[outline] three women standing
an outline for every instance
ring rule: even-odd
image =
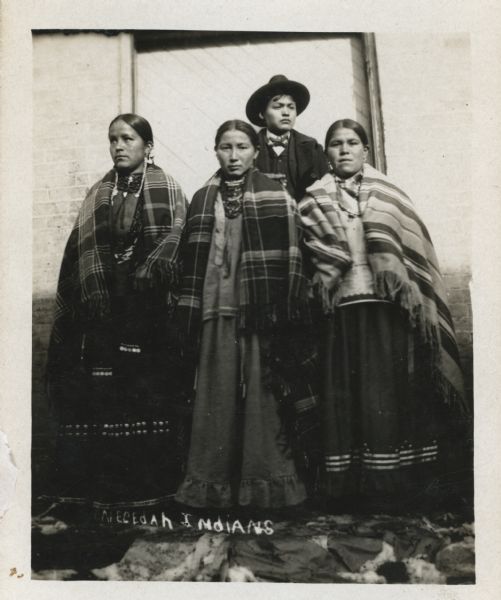
[[[306,498],[305,479],[298,474],[297,448],[291,443],[315,438],[317,399],[311,387],[315,384],[315,350],[308,342],[310,317],[301,248],[302,243],[311,262],[313,287],[327,317],[320,346],[322,366],[323,493],[334,498],[360,496],[379,509],[395,505],[395,499],[427,492],[435,486],[447,428],[445,420],[463,399],[457,348],[442,281],[430,237],[406,194],[366,163],[368,135],[358,123],[344,118],[328,128],[325,147],[333,170],[308,187],[299,207],[305,239],[301,241],[298,208],[280,182],[267,177],[254,168],[260,138],[251,126],[240,120],[225,121],[217,131],[214,149],[221,168],[194,197],[189,207],[176,181],[147,161],[154,141],[150,126],[141,116],[127,114],[113,120],[108,131],[114,167],[87,195],[65,251],[58,288],[56,317],[49,354],[49,385],[60,416],[58,443],[58,498],[70,502],[93,502],[95,506],[155,505],[175,490],[181,476],[183,409],[193,373],[188,357],[196,357],[196,389],[187,470],[175,497],[178,502],[197,507],[259,506],[268,508],[299,504]],[[182,279],[175,317],[184,341],[183,356],[171,316],[178,279]]]
[[[65,250],[58,284],[55,321],[50,342],[48,365],[49,395],[58,413],[57,468],[53,496],[63,502],[90,504],[96,507],[155,505],[173,492],[179,479],[180,457],[179,438],[182,434],[185,388],[177,335],[170,317],[177,274],[177,254],[187,206],[185,197],[175,180],[150,161],[154,137],[149,123],[139,115],[121,114],[110,123],[108,134],[114,168],[90,189],[83,203]]]

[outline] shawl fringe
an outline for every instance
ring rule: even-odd
[[[377,297],[397,304],[407,313],[409,326],[429,348],[433,376],[436,380],[438,392],[445,402],[465,407],[463,384],[456,339],[451,316],[448,308],[445,288],[429,233],[417,214],[409,197],[374,168],[365,164],[359,200],[365,202],[362,220],[367,247],[367,255],[372,274]],[[332,314],[339,301],[339,286],[343,273],[341,268],[348,259],[344,229],[340,220],[335,179],[330,173],[308,188],[306,197],[298,204],[305,232],[305,244],[312,255],[312,262],[316,270],[312,286],[326,314]],[[320,277],[324,271],[333,291],[331,295]]]
[[[320,422],[319,395],[317,387],[320,378],[317,345],[317,340],[314,336],[312,327],[305,327],[302,321],[302,312],[297,311],[298,322],[279,323],[272,337],[272,345],[262,350],[262,360],[268,366],[264,370],[263,384],[270,389],[277,401],[281,424],[278,437],[284,439],[294,461],[298,472],[310,493],[313,492],[322,460]]]
[[[330,315],[334,313],[336,302],[337,304],[338,296],[335,290],[329,289],[324,283],[318,273],[314,273],[311,283],[311,288],[313,292],[314,298],[320,301],[323,313],[326,315]]]
[[[440,342],[438,325],[432,322],[426,317],[426,313],[423,307],[422,296],[414,285],[404,281],[395,273],[391,271],[381,271],[373,276],[374,285],[376,294],[379,298],[392,301],[400,306],[408,315],[409,324],[412,329],[418,329],[422,339],[427,343],[434,347],[438,348]]]
[[[177,288],[180,284],[181,278],[181,271],[179,263],[176,261],[167,260],[160,258],[153,260],[149,258],[145,261],[146,272],[146,276],[153,286],[157,283],[164,287],[168,287],[172,286]]]
[[[435,367],[432,372],[433,380],[436,389],[440,400],[448,406],[452,406],[458,409],[461,417],[468,417],[471,411],[466,402],[464,395],[460,394],[456,388],[451,384],[438,367]]]

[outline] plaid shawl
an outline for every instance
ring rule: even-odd
[[[90,189],[83,203],[65,249],[57,289],[55,318],[50,346],[61,344],[77,318],[85,321],[104,317],[110,313],[110,281],[112,270],[111,230],[110,226],[111,196],[115,179],[115,171],[111,170]],[[178,183],[158,167],[148,165],[143,190],[141,248],[142,256],[138,257],[140,264],[135,278],[154,286],[157,282],[169,289],[177,280],[177,256],[188,203]]]
[[[241,329],[258,331],[286,322],[307,318],[306,280],[303,273],[302,260],[298,237],[298,217],[295,204],[278,183],[254,170],[247,175],[243,200],[243,235],[240,274],[240,300],[239,325]],[[214,206],[221,182],[221,176],[219,170],[194,196],[189,208],[183,245],[183,278],[177,310],[184,331],[192,338],[197,336],[200,325],[202,294],[214,223]]]
[[[407,312],[411,327],[419,332],[424,340],[429,343],[442,397],[446,400],[457,400],[464,409],[463,381],[459,363],[459,355],[451,316],[447,305],[445,288],[429,233],[415,211],[412,202],[404,192],[390,182],[387,177],[369,165],[365,165],[359,199],[360,203],[367,202],[362,218],[366,240],[369,264],[373,273],[376,293],[380,298],[396,302]],[[328,174],[307,189],[307,196],[298,204],[305,231],[305,243],[310,251],[317,270],[313,283],[322,298],[325,313],[333,313],[337,301],[336,290],[344,272],[351,267],[351,258],[345,234],[339,216],[338,192],[333,176]]]

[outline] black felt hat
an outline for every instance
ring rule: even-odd
[[[260,126],[265,126],[265,121],[259,116],[265,109],[270,99],[278,95],[290,95],[295,101],[298,115],[305,110],[310,100],[310,95],[308,89],[302,84],[298,82],[290,80],[285,76],[280,74],[272,76],[269,82],[254,92],[249,99],[246,106],[246,114],[249,120],[254,124]]]

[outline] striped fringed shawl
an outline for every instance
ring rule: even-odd
[[[90,189],[83,203],[65,249],[57,288],[55,320],[52,333],[51,345],[61,343],[76,317],[86,320],[104,317],[110,313],[110,280],[112,272],[111,229],[110,221],[111,197],[115,179],[115,171],[111,170]],[[158,167],[148,165],[143,190],[141,246],[143,254],[136,276],[152,285],[163,285],[167,290],[175,284],[178,277],[177,257],[187,208],[187,201],[180,187],[175,180]]]
[[[360,205],[366,202],[362,217],[367,247],[368,259],[373,275],[376,293],[380,298],[396,302],[407,312],[411,326],[417,330],[430,347],[441,394],[446,401],[455,400],[464,408],[463,380],[459,364],[459,355],[451,316],[447,305],[445,288],[429,233],[415,211],[410,199],[384,175],[369,165],[365,165],[359,198]],[[337,284],[352,264],[345,233],[339,217],[339,207],[336,185],[332,175],[328,174],[307,189],[307,196],[298,204],[305,231],[305,243],[310,251],[317,271],[313,282],[322,299],[326,314],[335,311]],[[328,280],[335,283],[328,290],[323,283]],[[330,273],[329,279],[322,277],[322,270]]]
[[[242,252],[240,267],[240,298],[239,323],[240,329],[256,331],[289,321],[307,319],[306,281],[303,273],[302,260],[298,237],[298,217],[294,202],[277,182],[272,181],[256,170],[251,170],[246,179],[242,210],[243,217]],[[221,181],[219,170],[194,196],[189,208],[182,251],[183,269],[182,285],[177,310],[182,328],[192,340],[196,338],[199,332],[203,287],[208,260],[214,222],[214,208]]]

